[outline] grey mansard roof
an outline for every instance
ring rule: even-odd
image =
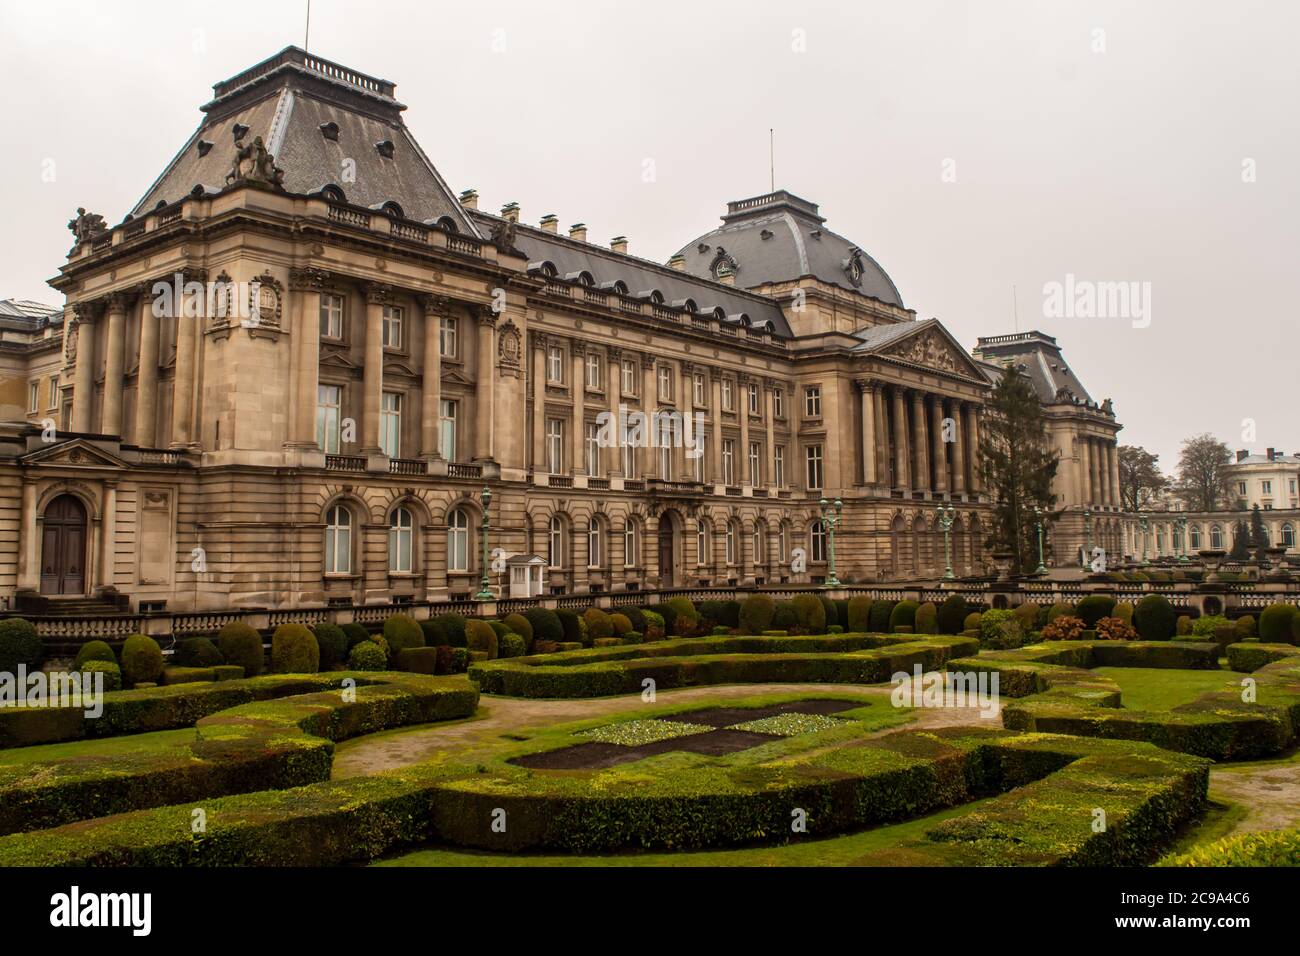
[[[455,197],[400,118],[405,106],[394,98],[395,85],[321,59],[293,46],[234,77],[214,86],[214,99],[201,108],[206,118],[131,212],[134,216],[181,199],[197,187],[219,192],[234,162],[237,125],[247,145],[259,136],[284,173],[283,187],[290,193],[311,194],[333,184],[351,204],[376,208],[387,202],[396,202],[407,219],[431,222],[447,216],[460,231],[475,234]]]
[[[974,353],[975,357],[999,370],[1015,364],[1029,377],[1041,402],[1051,404],[1063,401],[1073,401],[1083,404],[1093,403],[1090,395],[1064,357],[1054,337],[1037,331],[979,338]]]
[[[724,262],[735,274],[736,285],[747,288],[809,276],[902,308],[903,300],[892,280],[873,258],[853,242],[825,228],[817,206],[782,189],[762,196],[730,202],[722,226],[683,246],[678,254],[685,258],[686,270],[695,275],[715,278]]]

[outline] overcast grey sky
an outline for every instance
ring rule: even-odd
[[[405,2],[314,0],[309,44],[314,53],[396,82],[407,123],[454,190],[475,187],[488,210],[516,200],[527,223],[553,211],[564,225],[584,221],[594,242],[625,233],[635,254],[661,260],[715,224],[727,201],[768,191],[768,127],[776,128],[776,183],[820,204],[829,227],[857,242],[882,264],[919,317],[937,316],[969,348],[978,336],[1013,332],[1017,324],[1054,334],[1094,399],[1114,398],[1125,443],[1145,445],[1172,470],[1181,438],[1210,430],[1233,447],[1300,449],[1296,413],[1300,236],[1299,5],[1276,2],[818,2]],[[6,220],[0,251],[0,296],[60,301],[44,281],[55,274],[71,243],[65,224],[79,204],[117,224],[196,127],[212,84],[303,38],[305,1],[6,3],[0,6],[0,53],[6,66],[0,193]],[[1150,283],[1150,320],[1044,317],[1044,285],[1077,281]],[[1243,440],[1245,419],[1254,420],[1258,438]]]

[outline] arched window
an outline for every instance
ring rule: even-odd
[[[552,568],[559,568],[563,566],[564,550],[564,524],[559,515],[554,515],[550,520],[548,531],[548,566]]]
[[[1281,526],[1280,533],[1280,545],[1289,549],[1295,547],[1295,531],[1293,525],[1289,523],[1285,523]]]
[[[330,184],[323,187],[321,191],[322,195],[329,201],[342,203],[346,201],[346,197],[344,192],[338,185]]]
[[[412,571],[413,533],[413,520],[410,511],[404,507],[398,507],[391,514],[389,524],[389,573],[408,573]]]
[[[625,520],[624,533],[624,567],[633,567],[637,566],[638,544],[638,530],[636,522],[629,518]]]
[[[604,543],[604,532],[603,525],[600,519],[592,516],[588,525],[588,566],[592,568],[604,567],[606,558]]]
[[[1190,550],[1198,551],[1202,548],[1201,541],[1201,533],[1199,525],[1194,524],[1189,526],[1189,534]]]
[[[381,211],[386,215],[393,218],[405,218],[403,208],[396,202],[390,200],[382,204]]]
[[[756,565],[766,565],[765,528],[761,521],[756,521],[753,528],[751,545],[752,547],[753,563]]]
[[[822,521],[818,520],[812,524],[810,534],[810,560],[817,562],[825,562],[827,558],[827,536],[825,527]]]
[[[788,524],[783,522],[779,525],[778,532],[778,557],[779,563],[784,564],[788,562]]]
[[[469,517],[466,511],[458,508],[452,511],[448,519],[448,529],[447,558],[449,571],[469,571]]]
[[[1210,542],[1212,550],[1221,550],[1223,545],[1223,539],[1221,527],[1215,523],[1210,530]]]
[[[328,510],[326,516],[325,557],[325,573],[330,574],[351,574],[352,540],[352,517],[350,511],[342,505],[335,505]]]
[[[733,521],[728,521],[725,530],[725,558],[726,564],[730,566],[738,563],[738,536],[736,530],[736,523]]]
[[[697,564],[703,566],[712,563],[711,530],[707,521],[701,519],[697,528]]]
[[[448,216],[443,216],[438,218],[435,225],[439,228],[452,233],[459,233],[459,228],[455,220]]]

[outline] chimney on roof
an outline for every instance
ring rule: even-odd
[[[717,271],[717,281],[722,284],[734,287],[735,281],[734,273],[729,264],[724,261],[719,264]]]
[[[672,256],[668,262],[669,267],[677,271],[685,271],[686,267],[686,261],[684,255],[676,254]]]
[[[610,242],[610,247],[613,252],[621,254],[627,254],[628,250],[628,241],[626,237],[622,236],[614,237]]]
[[[554,234],[558,233],[558,217],[553,214],[546,214],[540,220],[539,225],[542,231]]]
[[[519,204],[515,202],[509,202],[502,207],[500,214],[502,218],[515,223],[519,222],[520,210]]]
[[[587,226],[583,223],[574,223],[569,230],[569,237],[574,240],[582,242],[587,242]]]
[[[1236,455],[1236,461],[1239,462],[1243,461],[1249,454],[1249,450],[1237,450]]]
[[[1269,447],[1266,452],[1268,462],[1269,461],[1273,461],[1275,457],[1275,448]]]
[[[466,209],[475,210],[478,208],[478,193],[473,188],[462,191],[459,197],[459,201],[461,206]]]

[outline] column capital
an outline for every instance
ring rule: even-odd
[[[543,331],[530,331],[530,335],[533,347],[537,349],[546,349],[550,343],[551,335]]]
[[[642,370],[652,370],[655,366],[657,357],[649,353],[642,353],[640,357]]]
[[[92,324],[102,309],[102,303],[95,300],[74,303],[71,307],[74,314],[74,319],[77,324]]]
[[[764,377],[764,386],[770,390],[774,390],[779,388],[783,388],[785,384],[782,380],[772,377]]]
[[[289,272],[289,286],[292,291],[320,292],[329,281],[331,277],[330,272],[312,267],[292,267]]]
[[[417,296],[417,303],[426,314],[441,317],[449,316],[453,300],[446,296],[426,293]]]
[[[107,312],[112,313],[125,313],[131,302],[134,296],[130,290],[120,290],[109,293],[105,298]]]
[[[495,327],[501,315],[491,307],[487,305],[480,305],[472,309],[476,322],[481,326],[486,326]]]
[[[855,379],[855,385],[858,391],[865,393],[869,392],[874,393],[882,384],[873,379],[866,378]]]
[[[715,366],[710,366],[709,369],[710,380],[714,383],[719,383],[724,377],[724,371],[722,368]]]
[[[582,340],[574,338],[570,343],[570,350],[573,357],[584,357],[588,349],[588,344]]]
[[[696,368],[695,363],[689,360],[682,360],[679,364],[683,376],[692,376]]]
[[[391,303],[392,299],[393,290],[390,284],[374,282],[365,283],[365,292],[367,304],[387,305]]]
[[[621,363],[623,351],[619,346],[608,346],[606,350],[608,359],[613,362]]]

